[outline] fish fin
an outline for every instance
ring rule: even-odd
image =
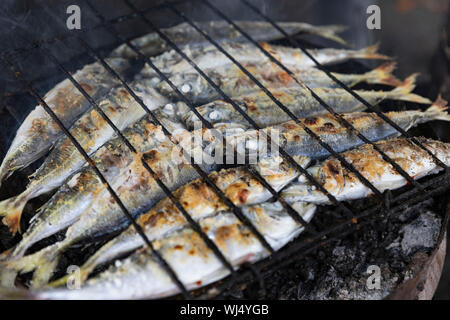
[[[411,93],[415,88],[416,77],[420,74],[416,73],[410,76],[403,81],[398,87],[389,92],[389,98],[399,100],[413,102],[423,104],[430,104],[432,103],[429,99],[413,93]]]
[[[379,45],[379,43],[374,43],[376,44],[361,49],[353,52],[350,55],[351,58],[358,59],[376,59],[387,60],[391,60],[392,58],[378,53]]]
[[[449,109],[448,104],[448,102],[439,95],[438,97],[431,107],[430,107],[424,112],[426,117],[431,118],[429,119],[437,120],[450,121],[450,116],[447,111]]]
[[[29,189],[18,195],[0,202],[0,218],[1,216],[5,217],[2,220],[3,224],[9,227],[9,231],[14,235],[20,230],[20,222],[22,213],[25,206],[29,199],[29,196],[33,190]]]
[[[387,62],[375,69],[364,74],[365,81],[369,84],[381,84],[395,87],[401,85],[402,82],[392,74],[396,67],[396,62]]]
[[[59,260],[60,250],[62,242],[58,242],[52,245],[34,253],[20,258],[7,261],[5,261],[5,266],[9,269],[14,270],[20,273],[25,273],[34,271],[39,268],[45,270],[40,273],[44,275],[44,271],[48,273],[52,273],[54,271],[49,269],[53,266],[53,262]]]
[[[309,31],[310,33],[336,42],[346,46],[348,45],[346,41],[337,34],[340,33],[348,29],[348,27],[347,26],[339,25],[328,25],[326,26],[316,26],[312,27]]]

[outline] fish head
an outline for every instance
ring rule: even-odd
[[[165,81],[160,83],[157,87],[162,94],[166,96],[176,96],[178,95],[174,89],[173,86],[177,88],[178,91],[188,98],[194,100],[202,99],[207,97],[212,88],[208,84],[198,73],[177,73],[169,78],[171,84]]]

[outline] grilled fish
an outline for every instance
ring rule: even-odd
[[[370,145],[363,145],[362,147],[343,153],[342,156],[349,162],[371,183],[381,192],[399,188],[407,184],[407,180],[394,169],[392,165],[382,159],[381,155]],[[350,172],[335,158],[331,158],[308,169],[311,174],[326,190],[340,201],[358,199],[372,194],[371,190],[358,180],[354,173]],[[383,151],[414,179],[418,179],[427,175],[439,172],[442,168],[436,164],[428,153],[406,138],[393,138],[376,143],[379,149]],[[328,198],[302,177],[282,192],[283,197],[289,201],[306,201],[319,204],[328,203]],[[450,162],[450,144],[425,138],[417,139],[440,160],[448,166]]]
[[[325,26],[314,26],[306,23],[290,22],[280,22],[279,25],[288,34],[293,35],[300,33],[312,34],[336,41],[345,45],[345,41],[336,34],[344,30],[347,28],[335,25]],[[160,30],[178,46],[190,45],[191,46],[203,46],[210,43],[203,36],[187,23],[182,23],[173,27],[162,29]],[[199,28],[208,34],[217,41],[224,42],[245,42],[246,38],[242,35],[230,24],[224,21],[209,21],[205,22],[196,23]],[[236,25],[244,30],[253,38],[257,41],[267,41],[279,39],[285,37],[281,33],[270,24],[266,22],[248,21],[234,21]],[[171,47],[156,33],[150,33],[130,41],[132,45],[141,51],[141,53],[147,56],[155,56],[167,51]],[[128,45],[124,44],[115,49],[109,57],[134,58],[138,56]]]
[[[377,53],[378,45],[374,45],[358,50],[336,49],[313,49],[308,52],[322,64],[326,65],[343,62],[352,59],[389,59],[389,57]],[[202,47],[195,47],[187,46],[183,49],[183,53],[196,63],[199,68],[203,70],[211,70],[234,65],[232,61],[230,60],[214,46],[210,45]],[[299,49],[262,43],[262,46],[278,60],[288,68],[304,69],[316,66],[313,61]],[[162,72],[171,76],[175,74],[188,73],[196,72],[192,65],[177,52],[174,49],[152,59],[153,64]],[[231,43],[223,44],[223,49],[242,64],[253,64],[260,65],[272,63],[266,55],[265,55],[252,44]],[[150,65],[146,64],[142,71],[142,76],[150,78],[158,75]]]
[[[141,250],[92,279],[78,290],[70,290],[61,288],[37,290],[27,293],[35,298],[46,299],[125,299],[154,298],[167,296],[177,293],[178,289],[150,252]],[[227,276],[229,272],[195,232],[189,227],[184,227],[154,241],[154,246],[174,270],[179,278],[188,289],[194,289],[211,283]],[[252,263],[267,257],[267,252],[254,235],[229,211],[224,211],[215,215],[204,218],[199,221],[201,227],[222,252],[228,261],[236,268],[246,262]],[[242,208],[243,213],[255,226],[276,251],[292,240],[303,230],[303,226],[296,223],[285,211],[279,202],[246,206]],[[311,220],[315,210],[315,205],[298,202],[291,205],[307,222]]]
[[[316,158],[328,155],[327,150],[323,148],[298,125],[291,121],[284,124],[265,129],[266,134],[272,137],[279,137],[277,143],[289,154],[311,158]],[[327,143],[337,152],[343,151],[363,143],[356,135],[350,133],[332,114],[320,117],[304,119],[310,129],[318,135],[323,141]],[[124,251],[135,249],[142,244],[142,239],[131,226],[128,230],[99,250],[81,269],[82,273],[86,275],[100,263],[113,259],[114,254],[119,255],[125,253]],[[399,134],[398,132],[375,114],[367,113],[342,114],[346,120],[371,141],[375,141]],[[434,105],[424,112],[418,111],[392,112],[384,114],[405,130],[420,123],[437,119],[450,121],[450,117],[445,111],[446,102],[439,98]],[[259,147],[263,138],[258,132],[252,130],[228,139],[228,143],[237,150],[247,148],[253,145]],[[152,218],[151,222],[153,226],[149,236],[170,226],[170,222],[167,217],[162,216],[167,226],[155,223],[156,218]],[[148,216],[160,216],[156,212],[162,211],[157,206],[152,209],[150,214],[142,215],[138,220],[139,222],[148,220]],[[225,193],[234,199],[241,198],[241,192],[234,188]],[[208,208],[208,205],[200,201],[195,201],[203,209]],[[192,210],[191,214],[194,218],[199,215]],[[196,194],[192,191],[188,192],[182,191],[186,194]],[[214,200],[210,203],[215,204],[219,200]],[[173,211],[165,208],[165,212]],[[194,186],[198,186],[195,181]],[[191,188],[189,184],[186,188]],[[170,204],[170,200],[165,200]]]
[[[235,65],[205,71],[212,81],[226,94],[231,97],[235,97],[251,93],[260,91],[259,87]],[[221,98],[218,92],[198,73],[178,73],[168,78],[180,91],[185,92],[185,96],[198,103],[205,103],[211,100]],[[273,63],[269,63],[261,65],[247,64],[243,66],[259,81],[266,87],[275,89],[294,88],[301,88],[297,82],[287,73]],[[391,74],[395,67],[395,63],[389,62],[371,71],[361,74],[342,74],[334,73],[333,75],[348,86],[353,86],[361,82],[366,82],[370,84],[381,84],[393,86],[397,86],[402,83]],[[322,71],[316,68],[298,69],[291,68],[295,78],[305,83],[311,88],[318,88],[322,87],[333,88],[337,88],[340,86],[331,79]],[[167,82],[162,82],[157,86],[159,91],[167,97],[178,98],[178,96]]]
[[[43,107],[38,105],[27,117],[19,128],[13,141],[0,167],[0,183],[18,169],[26,167],[38,159],[47,152],[62,134],[62,132],[59,127],[45,111]],[[68,79],[66,79],[58,84],[45,95],[44,100],[67,128],[77,119],[89,108],[90,104]],[[118,86],[118,81],[111,77],[107,70],[102,67],[100,63],[93,63],[86,66],[73,75],[74,78],[81,86],[94,100],[98,100],[108,93],[112,86]],[[122,74],[128,69],[129,65],[128,61],[120,58],[115,58],[106,60],[116,72]]]
[[[12,233],[16,233],[20,225],[20,218],[23,209],[28,200],[50,191],[62,185],[65,180],[84,165],[85,159],[68,138],[63,137],[58,142],[52,152],[41,166],[34,174],[32,179],[24,192],[17,196],[0,202],[0,216],[4,216],[3,223],[9,227]],[[71,133],[87,153],[92,154],[114,135],[114,130],[103,118],[97,110],[93,109],[85,114],[71,127]],[[145,111],[124,88],[119,87],[111,90],[110,95],[98,104],[102,110],[120,130],[137,121],[145,115]],[[166,103],[166,99],[153,90],[148,82],[141,81],[133,86],[133,90],[142,98],[147,106],[154,108]]]
[[[277,106],[272,99],[264,93],[260,92],[247,95],[233,99],[233,100],[249,117],[255,121],[258,126],[265,127],[285,122],[291,120],[291,117]],[[292,113],[297,117],[301,118],[313,115],[319,115],[329,113],[326,109],[312,96],[310,92],[304,89],[290,90],[270,90],[275,97]],[[368,91],[356,90],[355,92],[371,104],[375,104],[385,99],[401,100],[427,104],[432,102],[429,99],[410,93],[414,88],[416,75],[413,75],[408,78],[398,87],[390,91]],[[250,126],[247,121],[231,104],[221,100],[200,106],[196,109],[206,120],[213,124],[232,122],[233,123],[239,123],[245,126]],[[338,113],[360,111],[364,110],[365,106],[344,89],[317,88],[313,91]],[[184,114],[187,107],[177,103],[181,111],[174,111],[183,114],[179,116],[189,129],[194,128],[199,121],[198,117],[191,111]],[[174,116],[169,113],[171,118]]]

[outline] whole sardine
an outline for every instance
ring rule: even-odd
[[[28,200],[50,191],[62,185],[65,180],[84,165],[85,159],[68,137],[62,137],[46,160],[34,174],[32,179],[24,192],[17,196],[0,202],[0,216],[4,216],[3,223],[9,227],[12,233],[16,233],[20,225],[20,218],[23,209]],[[88,154],[93,153],[114,135],[114,130],[106,121],[97,110],[93,109],[77,120],[70,130],[74,137]],[[106,98],[100,102],[99,106],[102,110],[120,130],[137,121],[145,115],[145,111],[133,97],[122,86],[111,90]],[[168,101],[152,89],[148,81],[141,81],[131,87],[139,95],[146,105],[153,108],[164,104]]]
[[[259,92],[232,99],[242,110],[261,127],[265,127],[285,122],[291,120],[291,117],[286,113],[269,97],[265,93]],[[313,115],[319,115],[329,113],[326,109],[312,96],[310,92],[304,89],[288,90],[270,90],[275,98],[279,101],[292,113],[299,118],[307,117]],[[413,75],[408,78],[398,87],[390,91],[370,91],[356,90],[355,92],[371,104],[375,104],[385,99],[401,100],[427,104],[432,102],[428,99],[411,93],[415,86],[415,81],[416,75]],[[250,126],[247,121],[231,104],[221,100],[220,100],[198,107],[197,110],[206,120],[213,124],[233,122],[231,123],[239,123],[245,126]],[[338,113],[358,111],[364,110],[365,106],[344,89],[314,88],[314,92]],[[183,115],[181,117],[183,122],[190,129],[194,128],[200,121],[196,115],[191,111],[184,114],[187,107],[179,104],[177,105]]]
[[[26,118],[19,128],[13,141],[0,167],[0,183],[15,171],[21,168],[26,167],[38,159],[48,151],[55,142],[62,134],[62,132],[59,127],[45,111],[41,105],[38,105]],[[68,78],[53,87],[45,96],[44,100],[58,117],[66,127],[70,127],[76,119],[80,117],[90,107],[90,103],[85,99],[81,92],[78,91]],[[94,100],[98,100],[108,93],[111,88],[118,85],[118,81],[111,77],[108,71],[101,66],[98,62],[87,65],[72,76]],[[129,66],[129,61],[118,58],[114,58],[106,60],[115,71],[122,75]]]
[[[148,250],[142,250],[135,253],[130,257],[112,266],[106,271],[90,280],[78,290],[60,289],[47,289],[28,292],[31,297],[43,299],[127,299],[154,298],[172,295],[180,291],[165,271]],[[190,227],[185,227],[154,241],[154,247],[170,265],[184,285],[190,290],[210,284],[227,276],[230,272]],[[216,245],[233,267],[237,268],[244,263],[248,262],[252,263],[267,257],[267,252],[255,236],[230,211],[224,211],[215,215],[199,220],[200,225],[204,231]],[[255,226],[276,251],[291,241],[303,230],[303,226],[299,225],[288,215],[279,202],[246,206],[242,208],[243,213]],[[316,208],[313,204],[298,202],[291,205],[307,222],[311,220]]]
[[[389,59],[388,57],[377,53],[378,45],[374,45],[358,50],[336,49],[327,48],[325,49],[312,49],[308,51],[316,60],[325,65],[342,62],[352,59]],[[202,47],[195,47],[187,46],[183,49],[183,53],[193,61],[202,70],[209,70],[232,66],[234,63],[214,46],[210,45]],[[278,60],[288,68],[301,69],[311,68],[315,66],[314,62],[305,54],[299,49],[281,46],[271,45],[264,43],[261,45]],[[239,62],[242,64],[254,64],[259,65],[272,63],[270,59],[253,45],[248,43],[227,43],[223,45],[223,49]],[[178,52],[172,50],[152,59],[153,64],[162,72],[168,75],[196,72],[190,63],[181,56]],[[158,75],[147,63],[142,71],[142,76],[149,78]]]
[[[295,122],[292,121],[263,130],[272,137],[278,137],[278,145],[291,155],[306,156],[310,158],[316,158],[328,155],[328,151],[322,147],[299,126]],[[321,117],[304,119],[310,129],[337,152],[346,150],[364,143],[355,134],[350,132],[332,115],[327,115]],[[143,244],[142,240],[133,227],[129,229],[97,251],[81,268],[82,277],[87,276],[96,266],[124,253],[135,249]],[[398,135],[398,132],[375,114],[367,113],[351,113],[342,115],[346,120],[371,141],[377,141],[391,136]],[[405,130],[420,123],[435,120],[443,120],[450,121],[450,117],[445,111],[446,102],[439,98],[434,105],[424,112],[418,111],[392,112],[384,114]],[[151,239],[154,234],[158,234],[167,228],[171,231],[172,220],[176,222],[181,219],[168,218],[160,213],[174,211],[175,206],[168,199],[153,208],[150,212],[139,217],[138,222],[144,227],[143,221],[150,221],[152,227],[148,234]],[[259,146],[263,137],[256,131],[248,131],[226,141],[236,149],[250,146]],[[228,186],[225,192],[237,205],[241,203],[235,199],[252,198],[248,193],[247,187],[244,193],[236,188],[230,189]],[[191,198],[196,193],[194,187],[198,186],[197,181],[181,189],[194,191],[182,191],[182,194],[189,194]],[[211,211],[210,206],[205,201],[193,201],[200,206],[200,210]],[[193,218],[197,218],[199,214],[190,207],[188,211]],[[219,199],[211,198],[211,204],[217,205]],[[156,218],[163,219],[164,223],[155,223]],[[267,171],[269,161],[265,160],[264,164]],[[239,183],[238,186],[246,186],[250,183]],[[159,209],[161,205],[167,206],[164,210]],[[198,188],[199,197],[202,189]],[[272,183],[276,190],[279,188]],[[244,198],[241,194],[247,194]],[[170,205],[170,210],[166,208]]]
[[[235,65],[205,71],[211,80],[226,94],[231,97],[235,97],[251,93],[260,91],[260,88],[246,75]],[[218,93],[199,73],[178,73],[168,78],[181,91],[185,91],[185,96],[198,103],[204,103],[209,102],[213,99],[218,99],[222,97]],[[269,63],[261,65],[247,64],[243,66],[259,81],[266,87],[275,89],[292,88],[300,88],[299,84],[287,73],[273,63]],[[374,70],[361,74],[344,74],[334,73],[333,75],[348,86],[353,86],[361,82],[366,82],[372,84],[381,84],[393,86],[397,86],[402,83],[391,74],[395,67],[395,63],[391,62],[382,65]],[[295,78],[305,83],[311,88],[327,87],[330,88],[337,88],[340,86],[331,79],[322,71],[316,68],[296,69],[291,69]],[[159,91],[167,97],[178,98],[178,96],[167,82],[162,82],[157,86]]]
[[[365,145],[341,155],[349,162],[372,184],[381,192],[399,188],[407,184],[407,180],[394,169],[392,165],[382,159],[381,155],[370,145]],[[340,201],[358,199],[372,194],[371,190],[361,182],[356,176],[341,165],[340,161],[335,158],[331,158],[308,169],[312,175],[326,190]],[[393,160],[408,174],[415,179],[438,172],[443,169],[436,164],[428,153],[406,138],[393,138],[376,143],[377,147],[385,153]],[[307,201],[320,204],[327,203],[329,199],[301,176],[293,185],[285,189],[282,193],[283,197],[289,201]],[[448,166],[450,162],[450,144],[425,138],[416,138],[440,160]]]
[[[345,41],[336,34],[347,29],[342,26],[331,25],[327,26],[314,26],[306,23],[290,22],[278,22],[279,26],[287,33],[291,35],[299,33],[312,34],[336,41],[345,45]],[[200,33],[187,23],[182,23],[173,27],[162,29],[160,30],[178,46],[190,45],[191,46],[203,46],[209,43]],[[217,41],[224,42],[244,42],[248,40],[236,30],[232,25],[225,21],[210,21],[196,23],[199,28],[208,34]],[[266,22],[250,21],[235,21],[234,23],[257,41],[267,41],[279,39],[285,36],[270,24]],[[132,45],[138,49],[146,56],[156,56],[170,49],[170,45],[156,33],[150,33],[130,41]],[[124,44],[115,49],[110,55],[110,57],[134,58],[138,56],[128,45]]]

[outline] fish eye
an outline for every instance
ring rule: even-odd
[[[192,86],[188,83],[186,83],[181,86],[181,91],[184,93],[188,93],[192,90]]]
[[[219,111],[215,110],[214,109],[211,113],[210,111],[209,117],[211,120],[215,120],[219,119],[221,115]]]

